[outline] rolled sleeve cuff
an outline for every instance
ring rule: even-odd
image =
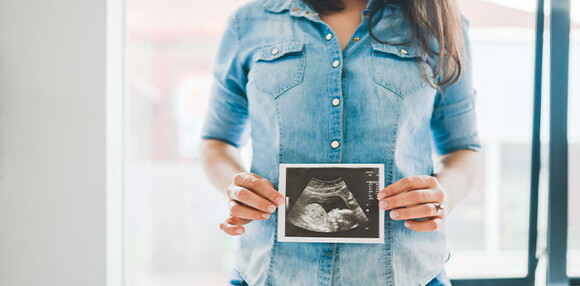
[[[237,148],[244,146],[247,142],[249,138],[249,129],[247,125],[243,124],[246,120],[243,120],[239,123],[235,125],[220,124],[219,121],[210,121],[211,117],[208,117],[207,121],[205,121],[203,130],[202,130],[200,138],[203,139],[214,139],[222,141],[232,145]]]
[[[460,149],[467,149],[477,151],[481,150],[481,144],[477,128],[476,119],[476,115],[473,96],[446,106],[435,109],[432,125],[432,129],[434,133],[434,140],[437,152],[441,155]]]
[[[443,155],[454,151],[464,149],[476,151],[481,151],[481,143],[477,135],[472,135],[464,137],[448,140],[444,142],[437,144],[436,148],[439,155]]]
[[[227,138],[219,137],[211,135],[203,135],[202,134],[201,139],[213,139],[222,141],[231,145],[237,148],[241,147],[243,145],[239,143],[231,140]]]

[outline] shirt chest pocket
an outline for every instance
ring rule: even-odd
[[[249,81],[253,82],[255,88],[276,98],[297,85],[302,82],[305,63],[304,46],[304,42],[296,40],[287,40],[265,45],[259,48],[253,56],[253,65],[250,71],[249,77]]]
[[[405,96],[427,85],[427,81],[423,79],[420,63],[422,62],[418,49],[412,49],[401,46],[391,45],[379,43],[373,43],[371,46],[372,49],[371,66],[374,82],[383,87],[401,96]],[[428,72],[427,68],[424,72]]]

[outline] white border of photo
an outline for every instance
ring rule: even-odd
[[[384,243],[384,215],[385,211],[377,207],[379,222],[379,226],[378,237],[374,238],[337,237],[306,237],[286,236],[285,222],[286,220],[286,204],[282,204],[278,209],[278,241],[285,242],[310,242],[333,243]],[[384,164],[372,163],[310,163],[306,164],[296,163],[284,163],[279,165],[279,192],[286,198],[286,170],[289,168],[345,168],[379,168],[379,184],[378,191],[384,188]]]

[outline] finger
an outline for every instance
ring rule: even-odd
[[[386,197],[392,196],[408,191],[412,190],[419,189],[431,188],[437,184],[437,178],[427,175],[421,175],[417,176],[411,176],[403,178],[397,181],[378,192],[377,198],[380,200]]]
[[[428,219],[424,219],[420,221],[410,220],[406,220],[404,224],[408,228],[415,231],[421,232],[425,232],[434,231],[440,229],[443,225],[443,219],[439,217],[435,217]]]
[[[246,206],[241,203],[234,200],[230,200],[229,203],[230,215],[233,216],[251,220],[263,220],[268,219],[270,215],[269,213],[265,213],[255,209],[248,206]]]
[[[440,214],[435,205],[431,203],[421,204],[418,205],[395,209],[390,211],[390,217],[395,220],[402,220],[422,218],[426,218],[433,217]]]
[[[226,222],[222,222],[219,226],[221,230],[230,235],[239,235],[244,233],[245,229],[241,226],[237,225],[233,225]]]
[[[414,205],[432,202],[436,203],[443,200],[443,196],[442,192],[436,190],[426,189],[420,189],[402,193],[394,196],[385,198],[379,201],[379,207],[385,210]]]
[[[285,202],[284,198],[274,187],[271,181],[263,178],[258,175],[251,173],[244,172],[236,174],[233,181],[235,185],[241,186],[249,189],[253,191],[263,197],[269,200],[273,203],[278,206]]]
[[[276,206],[272,202],[243,187],[237,186],[233,186],[228,190],[228,194],[231,199],[236,200],[245,204],[246,205],[254,208],[264,212],[271,213],[276,210]]]
[[[230,235],[239,235],[245,233],[245,228],[241,226],[244,225],[252,221],[250,220],[241,218],[233,216],[229,216],[225,221],[220,224],[220,229],[226,233]]]
[[[226,223],[228,223],[232,225],[237,225],[239,226],[247,224],[253,220],[251,220],[242,218],[233,216],[231,216],[226,219]]]

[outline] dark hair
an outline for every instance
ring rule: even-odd
[[[301,0],[305,3],[309,5],[317,12],[321,14],[329,14],[329,13],[342,11],[344,8],[342,1],[338,0]]]
[[[453,84],[458,80],[462,72],[462,68],[465,58],[465,51],[459,13],[454,0],[377,0],[377,5],[369,12],[368,29],[370,36],[377,42],[394,45],[400,45],[407,44],[416,37],[421,47],[427,54],[438,58],[437,66],[433,68],[432,79],[440,79],[433,82],[427,76],[426,72],[422,69],[423,76],[429,84],[438,89],[442,86]],[[412,35],[408,42],[392,43],[378,39],[372,31],[371,26],[372,20],[376,13],[389,4],[400,5],[410,23]],[[302,0],[320,14],[327,14],[344,10],[344,6],[341,0]],[[429,37],[435,37],[438,45],[438,50],[433,50],[429,44]]]

